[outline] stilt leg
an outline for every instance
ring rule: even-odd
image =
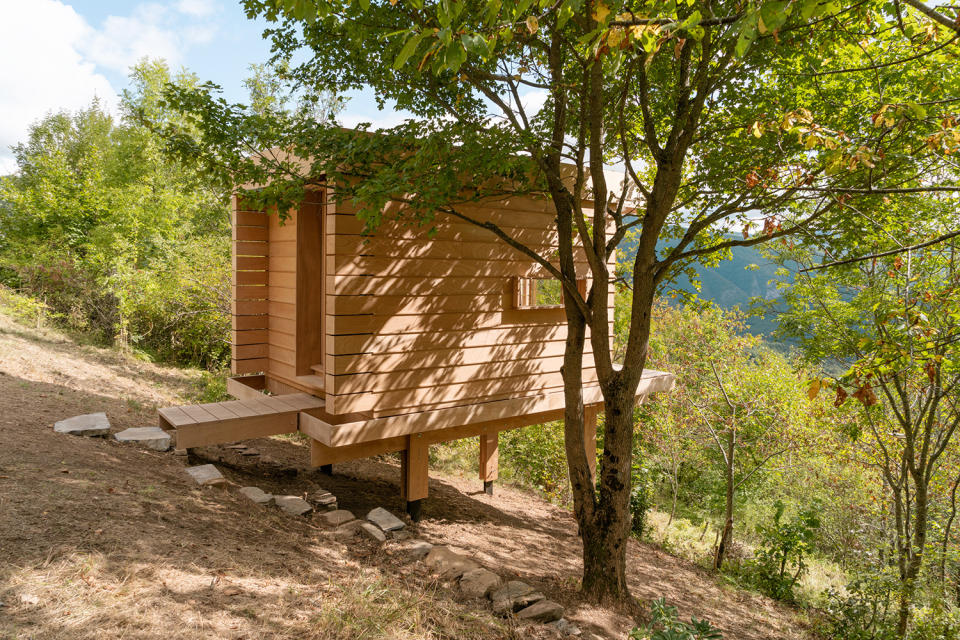
[[[584,444],[587,456],[587,460],[592,480],[595,485],[596,479],[596,475],[597,457],[596,453],[597,447],[597,426],[598,408],[586,407],[584,415]]]
[[[410,517],[415,522],[420,522],[422,515],[422,509],[423,499],[417,499],[419,500],[408,501],[406,504],[406,511]]]
[[[479,438],[480,444],[479,476],[484,484],[484,491],[489,495],[493,495],[493,482],[498,478],[498,432],[480,434]]]
[[[407,504],[407,511],[415,522],[421,518],[422,502],[428,495],[428,446],[424,441],[421,434],[413,434],[408,437],[407,449],[401,453],[401,493]]]

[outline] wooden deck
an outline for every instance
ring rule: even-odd
[[[260,396],[226,402],[159,408],[159,420],[161,428],[175,428],[177,433],[177,447],[181,449],[256,438],[297,431],[300,411],[323,408],[324,404],[321,399],[304,393],[296,393],[269,397],[254,391]]]

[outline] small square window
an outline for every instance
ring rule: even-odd
[[[517,277],[514,282],[514,309],[555,309],[563,307],[563,294],[561,282],[554,278],[539,278]]]

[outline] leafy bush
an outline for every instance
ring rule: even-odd
[[[548,499],[560,503],[567,503],[571,500],[564,442],[564,427],[562,421],[537,425],[501,433],[500,459],[503,464],[511,469],[514,479],[543,493]]]
[[[858,577],[849,582],[844,590],[831,589],[827,591],[824,604],[821,609],[823,617],[819,625],[819,631],[824,637],[840,640],[893,640],[897,637],[895,632],[894,621],[895,608],[898,585],[896,576],[889,572],[871,574]]]
[[[960,640],[960,612],[956,609],[947,609],[943,602],[936,602],[931,605],[915,610],[912,621],[912,625],[908,636],[908,640]]]
[[[664,599],[660,598],[651,603],[651,625],[641,628],[634,628],[628,636],[629,640],[718,640],[723,638],[722,633],[706,620],[702,620],[692,617],[689,623],[678,620],[678,613],[677,608],[666,604]]]
[[[782,501],[776,501],[772,523],[768,525],[759,525],[756,530],[761,537],[761,547],[755,550],[753,560],[746,562],[746,572],[755,585],[766,594],[776,599],[790,602],[794,601],[794,587],[807,569],[806,557],[811,552],[820,523],[816,514],[819,509],[815,507],[803,510],[787,523],[783,521],[785,506]]]
[[[636,538],[641,538],[647,529],[647,518],[650,507],[651,484],[649,470],[646,466],[642,451],[638,452],[635,451],[634,455],[630,501],[630,509],[632,517],[631,529]]]

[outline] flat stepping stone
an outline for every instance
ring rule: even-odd
[[[381,543],[386,541],[386,536],[383,531],[377,526],[369,522],[363,522],[359,527],[362,532],[372,539]]]
[[[456,579],[460,578],[463,574],[469,571],[480,568],[480,565],[470,558],[454,551],[450,548],[446,546],[435,546],[430,550],[425,559],[426,565],[445,577]]]
[[[428,554],[434,545],[428,542],[420,540],[414,540],[404,547],[404,552],[409,556],[417,560],[421,559],[428,555]]]
[[[260,504],[268,504],[275,499],[273,495],[265,492],[258,487],[250,486],[241,488],[239,492],[255,503]]]
[[[486,596],[501,585],[501,578],[496,574],[484,568],[481,568],[465,572],[461,577],[459,585],[463,595],[469,598],[482,598]]]
[[[351,512],[346,510],[335,510],[320,515],[319,519],[327,526],[331,528],[335,528],[354,520],[356,519]]]
[[[139,445],[157,451],[167,451],[171,445],[171,436],[161,428],[157,427],[134,427],[119,432],[114,435],[115,440],[119,442]]]
[[[561,634],[565,636],[580,636],[582,632],[580,628],[566,619],[567,618],[561,618],[549,624],[549,625],[555,629]]]
[[[311,501],[321,506],[329,506],[337,503],[337,498],[331,493],[325,490],[317,490],[310,498]]]
[[[352,520],[338,527],[331,532],[334,537],[342,541],[346,541],[352,539],[360,532],[360,528],[364,523],[358,520]]]
[[[535,591],[533,587],[521,581],[514,580],[508,582],[502,587],[488,594],[493,603],[493,609],[495,613],[503,615],[521,610],[538,601],[543,600],[545,596]]]
[[[75,416],[55,423],[54,428],[55,432],[73,435],[92,437],[108,435],[110,428],[110,422],[104,412]]]
[[[562,618],[564,611],[563,607],[559,604],[549,600],[543,599],[521,610],[517,614],[517,618],[521,620],[530,622],[547,623],[553,622]]]
[[[187,468],[186,471],[200,486],[216,485],[225,483],[226,479],[213,464],[206,464]]]
[[[367,514],[367,519],[379,527],[386,532],[399,530],[405,527],[405,523],[387,510],[381,507],[377,507]]]
[[[298,516],[304,515],[312,511],[313,507],[305,500],[297,496],[274,496],[273,500],[281,510],[291,515]]]

